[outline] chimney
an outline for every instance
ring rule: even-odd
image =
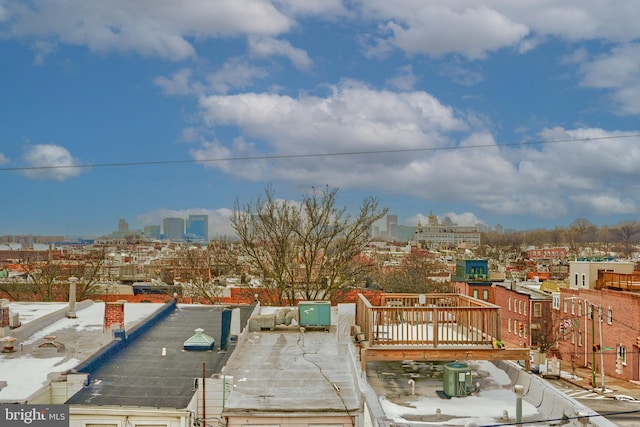
[[[124,330],[124,304],[126,303],[125,299],[113,302],[105,302],[104,327],[106,331],[113,329],[117,329]]]
[[[0,328],[9,327],[10,325],[9,303],[9,299],[0,299]]]
[[[70,287],[69,292],[69,303],[67,317],[70,318],[76,318],[76,293],[78,278],[72,276],[68,278]]]

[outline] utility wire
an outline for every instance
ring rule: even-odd
[[[118,167],[179,164],[211,163],[231,161],[271,160],[286,159],[331,157],[402,153],[421,152],[452,151],[474,149],[510,147],[537,145],[543,145],[572,142],[602,141],[640,137],[640,133],[625,135],[563,139],[540,141],[528,141],[515,143],[493,144],[484,144],[464,146],[417,148],[396,149],[322,153],[296,154],[268,155],[202,159],[165,160],[151,161],[122,162],[69,165],[57,165],[12,167],[0,168],[0,172],[15,171],[44,170],[79,168]]]

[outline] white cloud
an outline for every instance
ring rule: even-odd
[[[303,70],[307,70],[311,67],[312,62],[307,53],[303,50],[292,46],[288,41],[280,40],[268,37],[251,37],[249,40],[249,47],[252,54],[259,57],[283,56],[287,58],[293,63],[296,68]]]
[[[135,219],[139,224],[146,225],[161,225],[164,218],[176,217],[186,219],[191,215],[200,215],[204,214],[208,215],[208,223],[209,237],[214,238],[218,236],[230,236],[235,234],[231,226],[230,218],[233,210],[226,208],[214,209],[194,208],[192,209],[173,210],[169,209],[157,209],[140,215]]]
[[[640,27],[636,24],[640,18],[640,10],[630,3],[623,4],[614,0],[568,0],[560,3],[552,0],[489,1],[457,0],[405,0],[398,2],[389,2],[385,0],[361,0],[359,4],[364,14],[370,18],[386,23],[373,45],[386,48],[390,44],[411,54],[424,54],[436,56],[449,53],[459,53],[469,58],[483,58],[488,52],[507,47],[515,48],[523,54],[550,38],[560,38],[571,41],[603,39],[614,43],[634,41],[640,36]]]
[[[77,160],[73,158],[68,150],[62,146],[51,144],[38,144],[28,146],[22,157],[28,167],[33,169],[27,169],[22,171],[23,175],[31,178],[40,179],[51,179],[61,181],[80,175],[83,169],[73,166],[78,164]]]
[[[18,1],[8,2],[6,6],[11,33],[15,36],[57,40],[66,44],[86,46],[93,51],[100,52],[118,51],[138,53],[147,56],[156,56],[172,60],[180,60],[197,55],[189,38],[202,39],[240,34],[275,35],[288,31],[294,23],[267,0],[182,0],[178,8],[173,0],[117,0],[106,2],[99,0],[35,0],[28,4]]]
[[[374,90],[357,82],[346,81],[329,89],[325,97],[301,95],[296,98],[277,94],[255,93],[227,96],[201,97],[202,116],[207,126],[235,126],[243,136],[228,144],[221,140],[203,145],[191,154],[212,158],[224,154],[225,158],[271,156],[275,158],[210,164],[234,176],[250,180],[288,180],[303,185],[325,184],[345,189],[369,188],[398,195],[409,195],[429,200],[448,201],[464,200],[489,212],[507,215],[532,215],[551,218],[566,214],[577,206],[588,206],[609,213],[626,213],[637,208],[640,187],[635,195],[620,190],[621,182],[640,182],[640,139],[635,132],[620,132],[591,128],[564,129],[560,127],[544,129],[538,137],[548,141],[565,140],[561,143],[499,147],[491,134],[484,130],[486,123],[473,115],[466,116],[440,103],[428,93],[418,91],[398,93]],[[312,153],[359,153],[358,155],[304,157]],[[452,214],[459,223],[478,220]],[[279,155],[296,156],[278,160]]]
[[[0,151],[0,164],[4,164],[9,163],[9,159],[2,153]]]
[[[257,79],[265,79],[268,75],[266,71],[249,63],[247,60],[240,58],[233,58],[228,61],[218,70],[208,75],[206,79],[208,86],[213,93],[225,94],[231,90],[243,89],[252,86]]]
[[[640,114],[640,43],[634,43],[614,48],[608,55],[597,58],[589,62],[584,63],[581,69],[583,74],[581,85],[588,87],[609,89],[613,90],[612,98],[620,114]]]
[[[176,72],[170,77],[159,76],[154,79],[154,84],[160,87],[166,95],[187,95],[196,93],[196,89],[192,85],[191,78],[192,74],[192,70],[188,68],[182,68]]]
[[[461,2],[444,3],[440,2],[405,2],[404,7],[395,8],[395,4],[382,4],[376,1],[368,5],[381,20],[388,20],[385,30],[391,32],[391,36],[385,39],[401,49],[411,54],[426,54],[436,56],[448,53],[459,53],[471,59],[482,58],[490,51],[517,44],[529,33],[529,29],[523,24],[512,19],[500,11],[482,5],[458,7],[454,5]]]
[[[397,89],[401,91],[406,91],[413,90],[418,80],[417,76],[413,72],[412,65],[408,65],[400,68],[395,76],[391,78],[387,79],[386,83],[391,87]]]

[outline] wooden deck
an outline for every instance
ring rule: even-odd
[[[380,306],[374,306],[360,293],[356,307],[356,324],[360,332],[356,337],[357,341],[362,343],[361,360],[363,367],[367,360],[524,360],[527,365],[529,361],[529,348],[499,348],[501,326],[500,321],[501,307],[460,294],[383,294]]]
[[[636,272],[628,274],[609,272],[599,272],[599,275],[596,281],[596,289],[614,289],[628,291],[640,291],[640,273]]]

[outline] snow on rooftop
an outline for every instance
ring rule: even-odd
[[[20,321],[23,324],[27,324],[33,320],[62,309],[68,306],[68,303],[52,302],[40,302],[36,303],[28,302],[9,302],[10,313],[19,313]]]
[[[418,419],[423,426],[436,425],[459,426],[464,426],[468,421],[473,421],[480,425],[492,425],[498,422],[503,422],[502,418],[505,410],[512,419],[516,412],[516,397],[511,387],[511,381],[507,373],[489,361],[473,361],[479,370],[486,371],[491,379],[491,386],[473,393],[468,396],[446,399],[430,396],[409,396],[404,399],[405,405],[395,403],[383,396],[378,397],[386,415],[396,423],[415,423]],[[543,418],[536,407],[523,399],[522,404],[522,418]],[[436,421],[437,409],[441,413],[442,419]],[[527,423],[527,425],[535,426],[536,424]]]
[[[78,359],[73,358],[66,360],[64,356],[43,359],[25,356],[17,359],[9,359],[0,357],[0,380],[8,382],[6,386],[0,390],[0,402],[5,401],[21,401],[26,399],[41,387],[46,384],[48,372],[61,372],[71,369],[80,362]]]
[[[0,353],[0,402],[24,401],[46,384],[48,373],[69,371],[92,355],[113,338],[103,332],[104,302],[94,302],[86,307],[76,311],[76,318],[66,318],[67,303],[42,303],[10,302],[9,307],[11,312],[19,313],[23,327],[28,324],[37,325],[36,321],[57,311],[61,311],[60,318],[46,325],[25,339],[16,343],[16,351],[12,353]],[[164,305],[159,303],[126,303],[124,307],[125,311],[125,329],[129,329],[142,321]],[[45,336],[56,336],[56,342],[65,345],[60,349],[40,348]],[[20,332],[22,328],[16,328],[15,333]]]

